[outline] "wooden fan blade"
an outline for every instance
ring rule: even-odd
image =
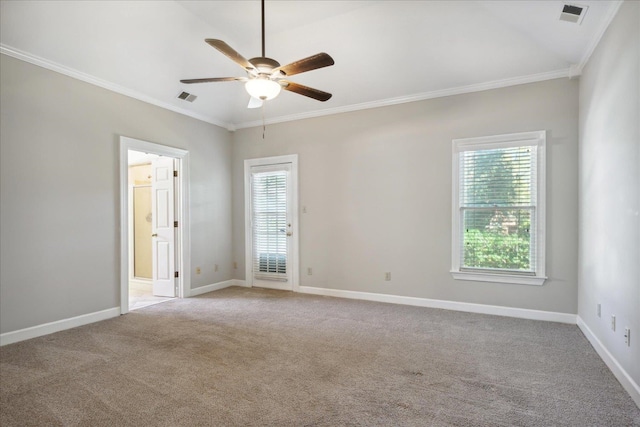
[[[224,41],[216,39],[205,39],[205,42],[218,50],[225,55],[238,64],[247,71],[255,71],[255,67],[245,58],[226,43]]]
[[[214,82],[237,81],[246,81],[249,79],[242,77],[222,77],[218,78],[210,78],[190,79],[180,80],[181,83],[187,84],[200,83]]]
[[[323,102],[329,100],[332,96],[332,94],[316,89],[292,82],[281,80],[280,83],[284,83],[283,85],[283,89],[305,96],[318,100]]]
[[[334,61],[331,56],[325,53],[321,53],[314,55],[274,69],[273,74],[279,71],[289,76],[325,67],[334,65]]]

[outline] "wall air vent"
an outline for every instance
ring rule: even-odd
[[[192,102],[198,97],[195,95],[183,91],[177,95],[177,98],[180,99],[184,100],[188,102]]]
[[[560,16],[560,20],[563,21],[579,24],[581,24],[588,7],[580,5],[572,4],[564,4]]]

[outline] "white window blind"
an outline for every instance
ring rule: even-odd
[[[460,154],[460,199],[462,238],[460,250],[461,268],[500,270],[531,274],[535,274],[536,259],[535,236],[536,200],[536,146],[513,147],[471,151],[465,151]]]
[[[287,171],[272,171],[252,174],[252,222],[254,248],[253,259],[253,270],[255,279],[286,281],[287,277],[287,176]]]
[[[487,137],[454,140],[454,189],[452,273],[456,279],[494,281],[509,283],[542,284],[544,280],[544,158],[545,131]]]

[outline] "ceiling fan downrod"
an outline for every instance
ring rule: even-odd
[[[261,13],[262,41],[262,58],[266,57],[265,52],[265,0],[261,0]]]

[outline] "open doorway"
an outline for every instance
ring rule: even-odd
[[[128,174],[129,204],[128,208],[129,224],[129,311],[174,299],[177,293],[172,283],[164,287],[158,278],[159,272],[164,276],[164,283],[173,273],[170,266],[175,263],[175,233],[172,232],[168,241],[159,242],[157,230],[159,216],[162,216],[161,222],[167,222],[175,215],[174,204],[175,193],[172,182],[170,191],[158,187],[158,163],[166,164],[173,173],[177,159],[134,150],[128,150]],[[165,197],[156,196],[160,190]],[[165,249],[158,250],[159,245],[164,245]],[[172,212],[166,212],[169,206]],[[170,178],[165,176],[163,182]],[[168,206],[159,207],[163,203]],[[159,264],[163,264],[161,269]]]
[[[120,152],[121,158],[121,313],[166,301],[178,297],[189,296],[188,254],[184,253],[188,245],[188,204],[187,200],[188,176],[188,151],[177,149],[121,136]]]

